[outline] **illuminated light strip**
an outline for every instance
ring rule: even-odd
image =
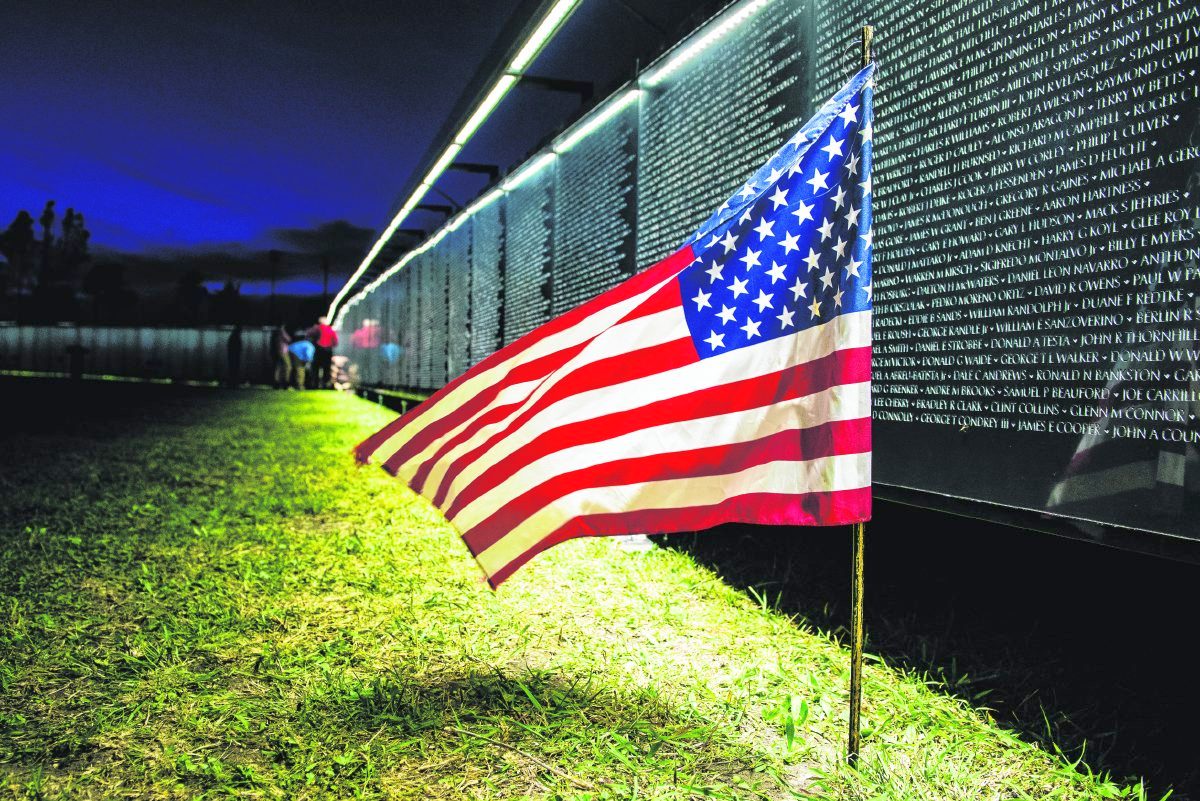
[[[675,53],[669,55],[664,63],[651,69],[641,79],[641,83],[648,87],[653,87],[724,36],[768,5],[773,0],[749,0],[745,5],[733,12],[696,40]]]
[[[518,82],[525,69],[529,66],[582,0],[558,0],[549,10],[526,40],[498,79],[478,105],[424,178],[372,247],[357,269],[331,302],[327,315],[332,316],[341,303],[396,231],[477,130],[506,95]]]
[[[560,26],[574,10],[581,0],[560,0],[551,9],[510,63],[509,72],[520,73],[534,60],[544,46],[552,37]]]
[[[505,192],[512,191],[540,172],[554,160],[556,154],[552,152],[544,152],[532,161],[523,166],[503,183],[502,187]]]
[[[594,114],[573,130],[568,131],[562,141],[554,143],[553,148],[557,153],[565,153],[572,149],[577,143],[592,133],[598,128],[638,99],[642,92],[637,89],[629,89],[609,100],[598,114]]]
[[[455,136],[453,142],[461,146],[468,141],[509,91],[519,80],[518,75],[506,74],[500,77],[481,103]]]

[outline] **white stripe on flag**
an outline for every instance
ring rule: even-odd
[[[540,411],[462,469],[452,482],[444,505],[451,503],[463,489],[487,470],[540,435],[561,426],[613,413],[634,409],[736,380],[756,378],[826,356],[836,350],[863,347],[870,345],[871,311],[863,311],[840,316],[824,325],[672,369],[630,381],[580,393],[560,400]],[[439,461],[439,476],[443,475],[455,459],[488,438],[481,433]],[[425,495],[432,498],[435,486],[427,481]]]
[[[425,483],[426,487],[437,487],[454,460],[469,452],[497,432],[503,430],[561,381],[591,363],[616,356],[631,354],[636,358],[636,351],[663,344],[689,336],[682,311],[677,307],[616,325],[596,338],[582,351],[541,382],[539,387],[503,419],[480,428],[467,440],[456,446],[433,466]],[[419,456],[411,460],[400,475],[409,481],[422,463],[437,451],[430,446]]]
[[[750,493],[796,494],[857,489],[869,486],[871,457],[869,452],[835,456],[806,461],[776,461],[753,466],[737,473],[584,489],[563,497],[544,507],[515,527],[508,534],[478,555],[477,559],[488,575],[493,575],[572,518],[616,510],[626,512],[714,505],[732,497]]]
[[[870,383],[862,382],[831,387],[822,391],[788,401],[736,412],[681,421],[635,430],[614,438],[572,447],[549,454],[521,468],[511,476],[463,508],[451,521],[460,532],[465,533],[526,490],[538,486],[555,476],[620,459],[669,453],[752,441],[782,430],[805,428],[827,422],[864,418],[870,415]]]
[[[536,342],[512,357],[466,380],[422,411],[418,410],[416,415],[401,429],[375,450],[379,461],[385,461],[422,429],[437,422],[486,389],[503,382],[512,371],[521,365],[582,343],[611,327],[676,276],[672,276],[662,282],[636,295],[599,310],[584,318],[574,325]],[[525,382],[536,387],[537,381]],[[475,417],[487,410],[480,410]]]

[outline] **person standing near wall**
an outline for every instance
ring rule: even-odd
[[[313,362],[315,354],[315,346],[309,339],[305,338],[305,332],[298,330],[295,334],[293,342],[287,347],[290,366],[290,386],[303,391],[306,387],[306,375],[309,365]]]
[[[227,385],[233,389],[241,385],[241,360],[243,347],[240,324],[234,326],[227,341]]]
[[[328,317],[322,316],[307,334],[316,348],[313,364],[316,388],[328,388],[332,386],[332,363],[333,349],[338,345],[338,337],[336,332],[329,324]]]
[[[273,385],[275,389],[284,389],[288,386],[290,373],[289,346],[292,342],[292,338],[285,325],[280,324],[272,331],[270,343],[270,347],[273,364]]]

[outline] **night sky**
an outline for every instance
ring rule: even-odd
[[[517,4],[517,0],[416,2],[228,3],[200,2],[6,2],[0,3],[0,90],[0,227],[7,226],[21,208],[38,217],[46,200],[55,199],[59,219],[69,206],[84,213],[94,256],[123,259],[140,285],[169,284],[187,267],[199,267],[213,278],[242,281],[243,293],[266,291],[265,250],[276,247],[287,253],[280,291],[315,292],[318,254],[331,254],[334,290],[355,267],[396,204],[399,193]],[[587,0],[535,66],[538,72],[597,81],[600,92],[632,74],[637,60],[662,45],[665,33],[614,0]],[[510,166],[579,110],[579,98],[523,89],[512,96],[462,157]],[[675,28],[690,3],[642,1],[652,22]],[[476,176],[453,177],[446,188],[464,202],[484,187]],[[412,221],[432,228],[438,217]]]

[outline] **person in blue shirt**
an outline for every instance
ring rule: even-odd
[[[316,349],[313,343],[305,337],[305,332],[298,330],[292,343],[287,347],[290,365],[289,382],[292,388],[300,390],[305,389],[306,373],[313,360]]]

